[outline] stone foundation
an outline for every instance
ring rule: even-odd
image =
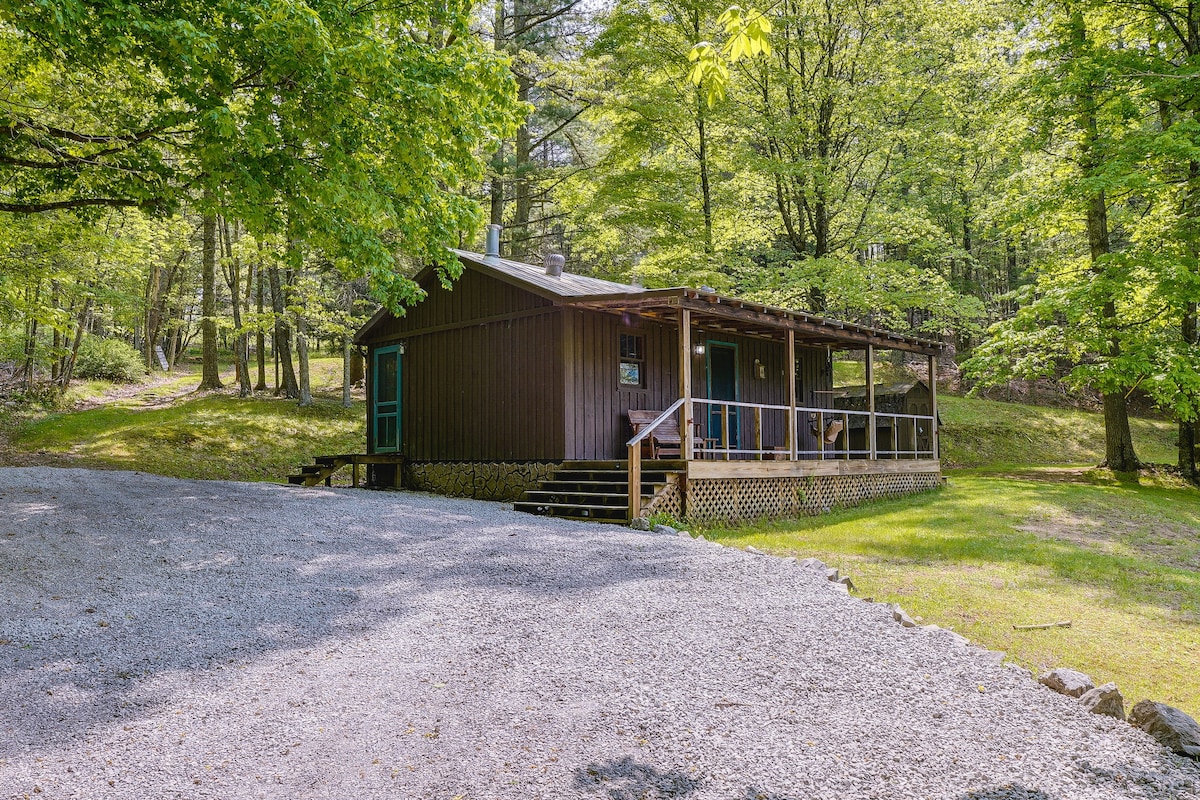
[[[541,480],[549,479],[559,464],[551,462],[417,462],[403,464],[403,487],[444,495],[510,502],[518,500],[524,491],[537,488]]]
[[[775,517],[783,518],[823,513],[835,508],[855,505],[864,501],[902,496],[932,489],[942,484],[940,472],[849,475],[821,475],[805,477],[702,479],[688,480],[685,506],[687,519],[698,524],[729,523]]]

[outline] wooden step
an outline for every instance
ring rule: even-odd
[[[556,471],[552,479],[558,481],[591,482],[604,482],[623,483],[628,481],[627,473],[614,471],[590,470],[571,470],[561,469]],[[643,482],[667,483],[668,472],[663,470],[643,470],[641,474]]]
[[[540,482],[539,490],[566,492],[580,492],[600,494],[627,494],[628,488],[628,482],[559,481],[557,480]],[[666,482],[642,481],[643,494],[648,490],[656,491],[667,484]]]
[[[628,505],[628,494],[571,492],[563,492],[538,489],[525,492],[522,496],[520,502],[525,503],[542,503],[592,505],[625,509]],[[654,495],[642,495],[648,498]]]
[[[610,470],[619,470],[623,472],[628,471],[628,460],[568,460],[562,462],[561,469]],[[649,469],[682,471],[686,468],[684,460],[666,459],[643,459],[641,463],[643,470]]]
[[[595,505],[564,503],[532,502],[519,501],[513,505],[515,510],[546,516],[588,520],[622,522],[627,521],[627,508],[602,505]]]

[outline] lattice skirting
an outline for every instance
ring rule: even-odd
[[[677,476],[671,474],[670,481],[642,510],[641,516],[646,517],[659,513],[664,513],[677,520],[682,520],[684,516],[684,496]]]
[[[778,478],[739,478],[692,480],[687,483],[686,515],[689,520],[701,524],[742,521],[763,518],[796,516],[827,512],[834,508],[854,505],[869,500],[907,495],[936,488],[941,482],[940,472],[861,475],[838,475]]]
[[[532,462],[416,462],[403,464],[403,487],[447,495],[510,502],[519,499],[524,491],[537,488],[540,481],[549,479],[559,465],[554,463]]]

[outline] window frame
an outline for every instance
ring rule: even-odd
[[[646,338],[644,334],[623,330],[619,332],[618,345],[618,360],[617,379],[618,389],[632,391],[644,390],[646,386],[646,365],[645,344]],[[625,368],[626,364],[636,367],[638,382],[632,383],[625,380]],[[627,342],[633,346],[627,348]]]

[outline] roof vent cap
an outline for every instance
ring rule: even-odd
[[[565,264],[565,255],[554,253],[546,256],[545,261],[545,274],[554,277],[561,277]]]
[[[492,258],[500,258],[500,238],[502,227],[500,224],[488,224],[486,231],[486,242],[485,257]]]

